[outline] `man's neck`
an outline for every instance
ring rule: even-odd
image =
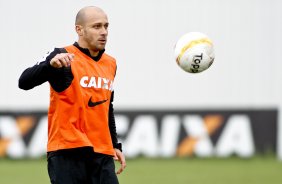
[[[91,56],[94,57],[98,56],[99,52],[100,51],[94,51],[90,49],[86,43],[80,40],[77,41],[77,42],[80,47],[86,49],[88,49],[90,53]]]
[[[99,61],[105,51],[106,50],[103,50],[99,51],[98,55],[93,57],[90,53],[90,52],[87,48],[83,48],[77,43],[79,42],[75,42],[73,45],[75,46],[82,52],[93,59],[95,61]]]

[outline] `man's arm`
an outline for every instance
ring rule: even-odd
[[[113,102],[114,96],[114,92],[112,92],[110,103],[109,110],[109,127],[111,135],[113,146],[115,148],[120,149],[118,150],[122,151],[122,147],[121,143],[118,143],[117,135],[116,130],[116,126],[114,114]]]
[[[18,84],[19,88],[26,90],[28,90],[33,88],[36,86],[40,85],[45,82],[49,80],[54,69],[50,64],[51,59],[61,52],[60,51],[59,49],[55,48],[54,50],[50,52],[50,51],[45,55],[48,57],[44,57],[42,61],[33,66],[26,69],[21,75],[19,79]]]
[[[73,76],[71,71],[70,64],[73,59],[74,55],[69,53],[63,48],[55,48],[54,50],[46,54],[46,56],[41,62],[37,64],[32,67],[28,68],[24,71],[20,77],[19,82],[19,88],[26,90],[32,89],[33,88],[47,81],[49,81],[50,84],[55,91],[60,92],[64,90],[69,87],[70,84],[73,79]]]
[[[124,154],[122,152],[122,144],[120,143],[118,143],[117,135],[116,131],[116,127],[114,115],[113,100],[114,96],[114,92],[112,92],[110,104],[109,111],[109,125],[112,141],[113,145],[115,149],[115,155],[114,160],[119,161],[119,162],[121,165],[121,166],[116,173],[118,174],[122,173],[126,166],[126,162]]]

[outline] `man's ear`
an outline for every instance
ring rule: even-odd
[[[83,36],[83,26],[79,25],[75,25],[75,29],[77,33],[79,36]]]

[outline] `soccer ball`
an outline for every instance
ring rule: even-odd
[[[212,41],[208,38],[208,36],[202,33],[198,32],[191,32],[184,34],[177,42],[174,49],[175,57],[177,64],[185,71],[191,73],[198,73],[206,70],[207,69],[211,66],[213,62],[215,57],[213,45]]]

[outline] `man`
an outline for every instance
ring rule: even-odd
[[[121,166],[117,172],[117,174],[121,173],[126,167],[125,157],[121,151],[121,145],[117,140],[116,128],[113,109],[113,83],[116,71],[116,63],[114,58],[104,53],[107,40],[108,30],[108,21],[107,16],[102,9],[92,6],[81,8],[76,17],[75,28],[78,35],[78,41],[71,45],[64,48],[56,48],[45,57],[43,61],[32,67],[26,69],[22,74],[19,80],[19,88],[28,90],[47,81],[50,83],[50,104],[48,114],[48,143],[47,148],[48,172],[52,184],[117,184],[118,180],[115,171],[114,159],[119,161]]]

